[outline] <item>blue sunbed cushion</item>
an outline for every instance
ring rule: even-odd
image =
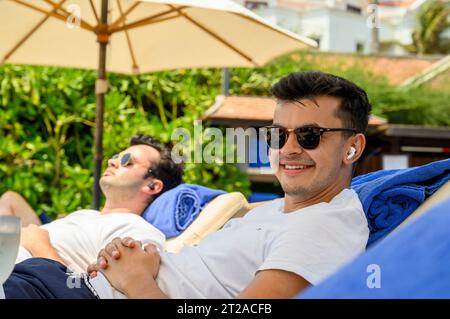
[[[318,285],[307,290],[296,297],[309,299],[324,298],[450,298],[450,198],[432,208],[390,237],[374,245],[364,254]]]
[[[356,191],[361,201],[368,221],[370,232],[368,246],[387,235],[392,230],[396,227],[430,196],[439,188],[450,179],[450,159],[446,159],[421,166],[406,169],[388,170],[382,170],[355,177],[352,181],[351,187]]]
[[[203,186],[190,184],[181,184],[170,190],[165,192],[154,200],[145,210],[142,215],[144,219],[164,233],[167,239],[178,235],[186,229],[195,219],[208,202],[217,196],[226,193],[220,190],[211,189]]]

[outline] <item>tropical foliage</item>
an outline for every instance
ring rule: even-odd
[[[447,0],[433,0],[425,3],[419,13],[417,18],[418,22],[417,30],[414,31],[412,35],[413,44],[409,48],[413,53],[426,54],[446,54],[450,53],[450,40],[442,38],[442,34],[450,27],[449,19],[450,13],[450,2]]]

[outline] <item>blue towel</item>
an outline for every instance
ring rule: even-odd
[[[365,253],[321,283],[299,295],[298,298],[403,298],[450,298],[450,197],[430,210],[390,237],[374,245]]]
[[[267,201],[275,199],[280,198],[280,196],[276,194],[270,193],[253,192],[249,197],[248,200],[249,203],[254,203],[258,202]]]
[[[217,196],[225,193],[224,191],[211,189],[203,186],[188,184],[181,184],[176,187],[164,193],[155,199],[145,210],[142,215],[144,219],[164,233],[167,239],[178,235],[186,229],[195,219],[207,203]]]
[[[427,198],[446,182],[450,179],[450,159],[446,159],[421,166],[406,169],[388,170],[383,170],[356,177],[352,180],[351,186],[358,194],[368,221],[370,232],[368,243],[369,246],[386,235],[397,226],[405,219]]]

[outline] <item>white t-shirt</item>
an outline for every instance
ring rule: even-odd
[[[122,238],[127,236],[140,241],[144,244],[152,243],[162,250],[164,246],[165,238],[164,234],[141,217],[135,214],[129,213],[114,213],[102,214],[98,211],[92,210],[80,210],[70,214],[66,217],[54,221],[41,227],[49,232],[50,242],[57,252],[65,262],[69,269],[76,273],[86,273],[88,265],[96,261],[99,251],[115,238],[118,237]],[[16,263],[31,257],[31,254],[21,246]]]
[[[254,209],[242,218],[232,219],[220,230],[208,236],[196,247],[186,247],[178,253],[162,253],[160,269],[157,279],[158,286],[171,298],[234,298],[253,280],[257,270],[278,269],[296,273],[314,285],[348,261],[365,250],[369,233],[367,221],[357,194],[353,190],[345,189],[329,203],[320,203],[288,213],[283,213],[284,199],[277,200]]]

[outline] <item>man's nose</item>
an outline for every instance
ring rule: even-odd
[[[287,140],[284,146],[280,149],[280,153],[285,155],[292,154],[299,154],[303,152],[304,150],[299,144],[297,140],[296,136],[294,132],[290,132]]]
[[[110,158],[108,161],[108,167],[113,167],[117,168],[118,166],[118,160],[120,159],[116,158],[117,159]]]

